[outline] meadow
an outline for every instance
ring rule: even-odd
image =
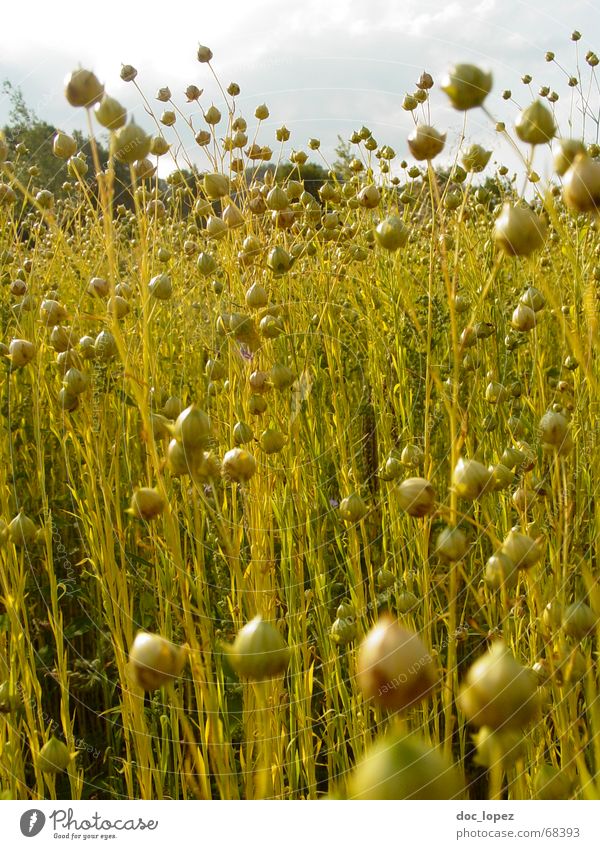
[[[319,140],[301,142],[284,126],[273,131],[265,103],[244,115],[237,104],[241,86],[219,80],[211,49],[198,47],[198,80],[217,78],[223,101],[211,105],[194,84],[181,93],[143,91],[143,71],[124,65],[120,76],[138,89],[155,125],[152,133],[133,122],[90,70],[75,69],[64,84],[68,102],[88,115],[90,157],[67,132],[57,130],[52,149],[65,168],[59,193],[40,185],[31,150],[0,137],[0,447],[0,798],[7,799],[502,799],[596,799],[600,797],[599,565],[600,509],[598,502],[600,379],[598,348],[600,161],[596,54],[581,55],[573,33],[575,76],[564,70],[564,95],[576,115],[588,116],[580,137],[557,121],[558,94],[525,78],[516,98],[480,67],[458,63],[440,80],[423,73],[402,106],[414,119],[406,160],[364,126],[352,133],[343,169],[328,166],[318,190],[302,181],[309,156],[319,162]],[[451,146],[436,118],[435,98],[452,106],[467,125],[474,111],[495,126],[498,150],[458,141],[450,168],[436,167]],[[501,97],[514,104],[514,123],[495,123],[493,103]],[[541,178],[534,168],[550,147],[554,172]],[[175,157],[166,184],[156,176],[160,157]],[[519,174],[499,163],[507,149],[520,158]],[[108,137],[109,158],[104,168],[95,139]]]

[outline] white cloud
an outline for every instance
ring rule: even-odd
[[[492,69],[496,86],[489,99],[490,110],[509,123],[516,109],[500,100],[501,89],[510,87],[523,102],[531,96],[519,81],[525,71],[534,75],[534,88],[543,82],[565,89],[560,72],[544,63],[544,50],[553,48],[566,66],[573,65],[573,46],[568,36],[575,26],[584,33],[580,51],[600,46],[586,41],[586,36],[600,31],[600,10],[581,0],[538,0],[534,2],[482,0],[471,5],[465,0],[369,0],[305,0],[301,3],[283,3],[279,0],[231,0],[226,4],[192,2],[131,4],[106,0],[89,14],[83,7],[46,2],[10,3],[3,11],[0,45],[4,68],[3,74],[22,87],[28,101],[40,115],[66,129],[84,125],[83,115],[66,104],[61,90],[64,74],[79,63],[94,68],[112,95],[117,96],[140,121],[147,122],[137,91],[119,79],[120,62],[131,62],[139,68],[139,82],[151,102],[158,85],[169,85],[179,103],[183,105],[182,91],[191,81],[206,89],[203,102],[220,102],[219,92],[206,66],[197,63],[195,53],[199,40],[214,50],[214,66],[225,84],[234,79],[243,87],[238,107],[250,118],[256,105],[266,99],[273,115],[264,128],[265,143],[273,143],[274,128],[284,122],[292,129],[294,146],[303,147],[310,136],[321,136],[324,154],[330,159],[338,132],[346,136],[363,122],[372,128],[379,141],[390,143],[404,156],[411,117],[399,108],[404,93],[412,90],[421,70],[428,69],[437,79],[451,60],[475,61]],[[434,89],[432,96],[433,119],[438,126],[459,130],[462,117],[451,111],[442,95]],[[469,135],[497,147],[498,139],[480,111],[469,115]],[[0,124],[7,118],[7,104],[0,102]]]

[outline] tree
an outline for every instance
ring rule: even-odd
[[[350,143],[346,141],[338,134],[338,144],[334,150],[337,157],[333,164],[334,169],[343,181],[350,179],[352,172],[350,168],[350,163],[353,159],[352,151]]]

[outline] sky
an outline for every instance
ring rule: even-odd
[[[583,0],[534,0],[450,0],[441,3],[430,0],[241,0],[127,3],[110,0],[90,4],[30,1],[4,4],[0,32],[0,77],[21,88],[27,102],[37,115],[66,131],[85,128],[85,113],[68,105],[63,95],[65,74],[80,65],[95,71],[110,94],[120,100],[134,118],[150,130],[154,128],[136,89],[119,78],[121,63],[132,63],[139,71],[137,81],[158,115],[164,107],[154,99],[159,86],[169,86],[179,107],[185,104],[184,90],[191,82],[204,89],[201,105],[223,107],[222,98],[207,66],[197,63],[196,52],[199,42],[212,48],[214,69],[224,88],[233,80],[242,87],[237,108],[251,126],[255,107],[266,102],[271,116],[262,124],[258,142],[276,148],[275,129],[283,123],[292,131],[288,148],[305,149],[310,136],[319,138],[324,161],[333,162],[338,133],[345,138],[365,124],[380,144],[390,144],[400,157],[408,157],[406,138],[414,123],[410,114],[402,110],[401,103],[424,69],[438,82],[451,62],[472,62],[492,71],[495,84],[486,104],[496,119],[509,124],[545,83],[562,95],[557,108],[563,134],[569,136],[568,117],[576,118],[572,133],[580,133],[574,91],[566,86],[566,74],[576,74],[578,58],[586,92],[590,73],[583,56],[590,49],[600,53],[600,3]],[[515,166],[516,159],[480,109],[467,114],[466,142],[475,141],[494,150],[493,162]],[[456,151],[464,117],[450,109],[443,93],[435,86],[431,93],[431,122],[448,133],[447,155]],[[202,155],[189,131],[183,135],[186,150],[202,168]],[[0,126],[8,120],[9,102],[0,94]],[[198,107],[184,106],[199,129],[204,126]],[[546,50],[553,50],[562,67],[544,62]],[[502,101],[501,91],[509,87],[517,104]],[[583,34],[576,46],[569,37],[575,28]],[[530,87],[520,82],[524,72],[534,77]],[[536,165],[541,173],[549,167],[543,156]],[[598,88],[590,96],[598,114]],[[171,167],[164,157],[163,172]]]

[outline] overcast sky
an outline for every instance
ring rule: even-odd
[[[162,106],[153,99],[158,87],[168,84],[180,106],[184,104],[183,89],[192,82],[205,89],[202,105],[223,105],[206,66],[195,61],[198,42],[212,47],[214,68],[225,87],[232,79],[240,84],[239,111],[250,120],[257,105],[266,101],[272,115],[262,128],[259,142],[275,146],[275,128],[285,123],[293,133],[289,145],[305,149],[308,137],[319,136],[325,157],[331,160],[338,133],[346,137],[366,123],[380,144],[391,144],[401,156],[407,156],[406,140],[412,118],[400,108],[404,93],[413,91],[420,73],[426,68],[438,81],[451,61],[472,61],[494,72],[494,88],[487,102],[491,111],[509,124],[517,109],[500,98],[502,90],[509,87],[518,103],[524,106],[544,83],[560,91],[559,114],[564,123],[571,110],[570,90],[560,69],[543,61],[545,52],[552,49],[568,73],[576,73],[577,53],[569,35],[576,28],[583,34],[577,48],[587,91],[590,70],[582,59],[589,48],[600,53],[600,3],[583,0],[484,0],[437,2],[424,0],[248,0],[142,3],[104,1],[95,4],[33,1],[3,3],[0,30],[0,76],[21,87],[30,106],[43,118],[67,131],[84,126],[84,115],[67,104],[62,93],[65,74],[80,64],[95,71],[111,94],[119,99],[138,121],[151,128],[136,90],[118,77],[122,61],[139,69],[138,83],[160,113]],[[494,148],[496,159],[513,162],[480,109],[468,115],[467,137]],[[443,93],[432,91],[432,120],[439,129],[450,129],[449,148],[455,143],[462,119],[448,108]],[[7,121],[9,105],[5,98],[0,99],[0,124]],[[533,76],[531,91],[520,80],[525,72]],[[198,155],[192,138],[187,134],[185,146]]]

